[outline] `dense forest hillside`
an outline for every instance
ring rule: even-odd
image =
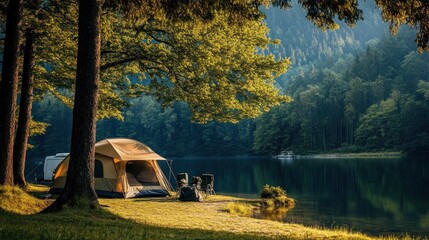
[[[398,150],[413,153],[423,152],[429,149],[429,53],[420,54],[415,51],[415,46],[412,41],[414,32],[404,29],[395,38],[387,35],[378,42],[374,41],[367,45],[366,49],[352,57],[345,59],[340,58],[332,67],[320,68],[313,67],[294,76],[284,85],[285,91],[293,96],[293,102],[274,109],[257,120],[255,135],[255,150],[262,153],[271,154],[287,149],[303,152],[335,150],[353,151]]]
[[[355,52],[365,46],[367,42],[379,37],[388,32],[388,25],[382,21],[380,12],[372,1],[361,1],[360,4],[364,14],[364,21],[359,21],[356,26],[350,28],[343,22],[339,22],[339,29],[322,31],[314,26],[311,22],[306,19],[304,10],[299,5],[296,1],[292,1],[292,8],[285,12],[277,8],[270,8],[266,10],[267,20],[267,24],[270,29],[270,36],[275,39],[280,39],[282,44],[271,49],[278,57],[289,57],[292,62],[292,68],[289,73],[295,74],[298,68],[310,65],[328,65],[334,63],[339,58]],[[291,75],[286,74],[284,80]]]
[[[415,33],[407,29],[402,29],[396,37],[389,36],[387,25],[381,21],[380,15],[373,4],[364,2],[365,21],[360,22],[353,30],[342,24],[340,30],[322,32],[307,21],[301,9],[297,6],[285,12],[273,8],[266,11],[271,38],[281,39],[282,44],[269,49],[279,57],[290,57],[293,63],[288,73],[278,79],[278,86],[287,94],[294,98],[293,102],[276,108],[256,120],[245,120],[236,124],[211,122],[204,125],[192,123],[190,110],[184,103],[176,103],[173,107],[164,108],[151,97],[142,97],[130,100],[130,107],[124,109],[124,120],[106,119],[98,122],[97,131],[97,138],[126,137],[137,139],[149,145],[156,151],[166,156],[275,154],[285,149],[301,152],[307,152],[337,150],[352,151],[377,150],[403,150],[409,152],[419,152],[429,148],[429,54],[417,54],[414,41]],[[33,118],[50,124],[45,134],[33,137],[30,141],[35,147],[28,152],[29,158],[39,157],[69,151],[71,126],[71,110],[50,95],[46,95],[41,101],[35,103]]]

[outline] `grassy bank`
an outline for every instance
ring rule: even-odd
[[[36,214],[40,209],[49,204],[51,200],[42,200],[15,189],[0,188],[0,239],[256,239],[372,239],[368,236],[358,233],[352,233],[346,230],[328,230],[306,227],[296,224],[286,224],[278,222],[244,217],[227,212],[227,205],[232,202],[243,201],[243,199],[223,196],[211,196],[203,202],[180,202],[173,198],[108,199],[100,199],[101,209],[96,211],[88,212],[69,210],[55,214]],[[20,200],[25,198],[28,204]],[[40,191],[34,194],[39,195]],[[388,239],[396,239],[392,237]]]

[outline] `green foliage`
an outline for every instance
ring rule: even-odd
[[[426,143],[425,114],[417,114],[410,111],[425,111],[427,103],[423,101],[425,88],[416,87],[419,81],[427,81],[427,54],[416,54],[412,31],[399,31],[395,38],[387,37],[377,39],[385,26],[381,22],[373,3],[367,2],[359,5],[364,11],[365,21],[357,23],[356,29],[342,28],[334,32],[321,32],[305,19],[305,12],[299,8],[293,8],[285,12],[272,8],[266,10],[266,26],[257,21],[249,21],[242,30],[235,27],[229,28],[220,20],[228,16],[215,15],[209,25],[198,24],[156,21],[147,24],[144,20],[133,23],[124,21],[113,12],[106,11],[103,16],[102,81],[100,88],[100,102],[98,139],[109,137],[129,137],[138,139],[150,145],[166,156],[203,155],[246,155],[255,153],[276,154],[284,150],[292,150],[297,152],[342,150],[347,151],[365,151],[364,147],[355,144],[355,132],[359,125],[359,120],[371,106],[387,99],[394,90],[399,90],[401,95],[410,94],[416,98],[405,101],[409,118],[405,112],[401,113],[401,134],[408,136],[410,146],[395,146],[396,149],[423,149]],[[211,123],[200,125],[189,122],[197,109],[217,108],[209,113],[200,113],[200,120],[212,118],[223,121],[227,118],[249,116],[260,110],[256,100],[240,113],[232,108],[240,106],[232,97],[240,86],[228,85],[216,85],[221,82],[203,77],[213,73],[225,74],[228,64],[235,63],[233,53],[229,54],[222,46],[232,48],[237,56],[240,51],[257,53],[268,58],[270,52],[281,58],[289,56],[295,67],[284,77],[277,78],[277,85],[294,98],[293,102],[281,105],[254,121],[248,120],[235,124]],[[75,72],[76,5],[64,2],[67,7],[53,5],[43,29],[53,32],[40,38],[38,74],[37,78],[39,89],[46,89],[54,95],[70,106]],[[51,124],[45,137],[37,136],[32,139],[37,148],[29,152],[30,156],[44,156],[59,151],[68,152],[71,112],[61,105],[45,99],[35,107],[34,119]],[[184,97],[193,103],[193,110],[183,101],[174,103],[170,109],[160,107]],[[366,50],[353,56],[344,54],[357,51],[365,42],[369,42]],[[280,39],[283,45],[271,44],[276,41],[266,38],[268,25],[271,29],[269,36]],[[245,47],[236,36],[242,36],[249,40],[249,46]],[[245,67],[252,67],[247,56],[240,58]],[[141,93],[153,95],[157,98],[137,97]],[[265,89],[260,92],[269,100],[269,90]],[[109,116],[124,120],[122,122],[107,118]],[[194,72],[204,74],[200,77],[193,76]],[[298,22],[292,25],[282,24],[291,21]],[[318,65],[319,70],[311,63],[324,62]],[[178,78],[169,77],[173,72]],[[224,120],[215,116],[225,115]],[[178,69],[186,75],[178,75]],[[228,91],[219,93],[223,87]],[[208,93],[203,91],[208,84]],[[412,134],[419,136],[412,140]],[[58,51],[57,46],[61,46],[62,50]]]
[[[293,77],[284,87],[294,98],[293,102],[272,110],[257,120],[256,125],[254,149],[259,152],[273,155],[285,150],[292,150],[296,152],[321,151],[330,151],[339,149],[343,151],[366,151],[402,150],[409,153],[425,152],[428,147],[428,103],[425,99],[426,89],[425,83],[429,78],[429,54],[417,54],[413,49],[410,37],[414,32],[402,30],[396,37],[387,37],[382,40],[369,44],[366,50],[352,58],[346,64],[341,59],[335,64],[328,68],[317,69],[311,68]]]
[[[281,40],[281,45],[271,47],[272,52],[277,56],[281,57],[288,56],[292,63],[291,67],[285,75],[277,80],[281,83],[288,80],[294,75],[299,74],[301,68],[308,68],[312,65],[320,65],[327,66],[332,65],[342,58],[345,62],[348,55],[353,54],[360,50],[370,40],[381,37],[383,33],[387,33],[388,29],[388,25],[383,23],[380,15],[374,2],[370,1],[361,1],[358,6],[363,10],[364,20],[357,22],[355,27],[351,28],[339,21],[335,22],[341,27],[336,30],[332,30],[322,31],[311,22],[306,19],[307,12],[303,9],[299,7],[293,7],[286,12],[277,8],[270,8],[265,10],[267,23],[270,29],[270,36]]]
[[[286,191],[279,186],[274,187],[267,184],[266,186],[265,184],[260,194],[261,198],[270,198],[285,197],[286,195]]]
[[[239,11],[230,11],[237,3],[226,2],[223,4],[203,7],[183,5],[142,4],[131,1],[120,4],[110,1],[105,4],[106,10],[103,16],[102,76],[100,90],[99,119],[111,117],[123,119],[121,109],[128,105],[126,99],[144,92],[153,94],[166,105],[178,99],[190,104],[194,120],[204,122],[214,119],[221,121],[234,121],[244,118],[257,116],[283,101],[291,100],[286,97],[278,97],[277,91],[271,86],[273,78],[280,75],[290,63],[285,59],[277,62],[267,54],[259,55],[255,53],[267,47],[269,39],[260,37],[267,33],[260,21],[262,15],[254,5],[241,6]],[[25,13],[26,25],[39,25],[41,34],[38,51],[38,65],[39,87],[52,93],[67,105],[72,106],[71,98],[74,87],[74,77],[76,65],[76,42],[74,37],[77,32],[77,8],[75,3],[53,1],[41,7],[41,11],[34,12],[30,9]],[[336,16],[347,23],[352,25],[362,17],[362,11],[357,8],[357,1],[347,1],[340,4],[316,4],[310,1],[300,2],[310,19],[320,28],[338,28],[333,20]],[[123,18],[111,9],[128,12],[127,16],[137,13],[140,20]],[[285,8],[290,7],[288,1],[274,1],[273,5]],[[138,84],[133,79],[150,79],[150,84]],[[232,65],[228,57],[244,62]],[[265,71],[253,71],[263,65]],[[246,79],[243,84],[236,85],[241,79]],[[269,5],[265,0],[256,4]],[[252,44],[242,44],[244,38]],[[70,89],[64,92],[58,91],[58,88]],[[167,19],[176,19],[181,21],[164,21]],[[244,17],[233,20],[234,16]],[[218,76],[227,76],[223,80]],[[211,14],[201,14],[206,11]],[[221,88],[226,91],[217,91]],[[152,21],[148,20],[150,14]]]
[[[427,14],[428,8],[427,2],[425,0],[409,1],[400,1],[394,2],[387,0],[377,0],[375,1],[381,10],[383,18],[385,21],[390,23],[390,31],[396,34],[402,24],[407,24],[412,27],[418,29],[416,36],[416,42],[421,52],[429,49],[429,34],[428,30],[429,20],[429,15]]]
[[[71,129],[72,111],[54,96],[50,94],[46,94],[43,99],[33,104],[33,118],[49,124],[49,127],[46,128],[46,133],[42,135],[36,135],[31,137],[29,141],[34,147],[26,153],[30,160],[36,152],[36,157],[43,157],[54,154],[58,152],[69,152],[71,133]]]
[[[295,201],[291,198],[284,196],[279,196],[281,197],[263,199],[261,205],[262,208],[265,213],[277,214],[286,213],[288,208],[293,208],[295,204]]]
[[[424,97],[428,102],[429,100],[429,82],[427,81],[421,81],[423,80],[419,81],[418,85],[418,89],[417,91],[424,96]]]
[[[392,149],[400,144],[400,128],[398,102],[393,98],[389,98],[388,100],[382,101],[378,104],[375,104],[368,108],[367,112],[361,117],[359,125],[355,133],[356,143],[369,149]]]
[[[165,21],[165,20],[178,22],[195,21],[202,21],[206,22],[212,20],[214,15],[215,15],[219,12],[226,12],[227,19],[229,23],[239,24],[246,20],[255,19],[260,19],[264,15],[259,11],[259,7],[263,6],[268,7],[271,1],[263,0],[257,0],[250,4],[247,2],[214,0],[210,2],[192,2],[162,1],[162,2],[155,0],[126,0],[122,1],[110,0],[104,1],[104,8],[114,10],[124,15],[124,18],[128,18],[132,20],[140,19],[148,20]],[[281,1],[277,0],[272,2],[278,6],[285,6],[285,4],[280,4]]]
[[[31,120],[30,125],[30,134],[29,132],[30,137],[32,136],[41,135],[45,134],[47,129],[50,125],[50,124],[42,122],[38,122],[38,121]]]
[[[291,133],[294,129],[292,125],[288,119],[290,119],[290,115],[285,111],[282,110],[288,106],[282,106],[274,108],[269,112],[265,114],[256,120],[256,124],[257,126],[254,133],[255,137],[253,145],[254,150],[259,153],[267,154],[279,152],[286,150],[285,147],[292,145],[293,141],[291,137]],[[271,126],[280,126],[275,128]]]
[[[157,57],[157,62],[149,61],[140,61],[148,71],[149,76],[158,81],[150,81],[148,91],[165,104],[171,104],[174,100],[185,101],[190,107],[194,121],[205,122],[212,120],[227,121],[257,116],[271,107],[289,99],[283,96],[278,96],[278,92],[273,85],[273,79],[283,73],[289,64],[289,60],[275,61],[273,56],[268,54],[262,55],[257,53],[259,49],[264,49],[271,41],[264,36],[267,32],[267,28],[259,22],[246,22],[239,27],[229,26],[222,15],[217,15],[210,23],[202,25],[193,23],[167,26],[149,26],[148,29],[166,29],[164,33],[151,32],[147,34],[158,34],[160,43],[155,45],[159,47],[162,52],[153,54]],[[142,44],[138,42],[134,55],[143,56],[147,55],[142,49]]]
[[[31,119],[29,128],[29,137],[38,136],[36,135],[41,135],[45,134],[47,129],[50,125],[50,124],[42,122],[38,122]],[[27,148],[30,149],[34,147],[34,146],[28,143],[27,144]]]
[[[336,4],[324,3],[318,4],[313,1],[301,1],[303,8],[307,10],[307,18],[311,20],[315,25],[324,30],[329,29],[338,29],[339,25],[334,21],[335,17],[338,17],[338,19],[343,20],[349,25],[351,26],[355,25],[357,21],[363,19],[362,10],[358,9],[358,0],[349,0],[347,1],[338,1],[334,3]]]
[[[254,124],[253,120],[244,120],[237,124],[212,122],[204,125],[191,122],[191,113],[188,106],[184,103],[176,103],[172,107],[162,108],[160,103],[152,97],[147,96],[134,99],[130,101],[131,106],[124,111],[124,121],[119,121],[115,119],[107,119],[97,122],[97,139],[101,140],[105,138],[120,137],[127,137],[139,140],[149,145],[157,152],[167,157],[193,155],[229,156],[234,155],[251,155],[252,151]],[[42,101],[35,104],[33,108],[34,118],[51,124],[45,136],[33,136],[30,142],[37,146],[28,153],[29,158],[42,157],[59,152],[69,152],[71,118],[71,110],[51,95],[47,95]]]
[[[250,120],[242,121],[236,124],[210,122],[204,125],[191,123],[191,110],[184,102],[175,103],[172,107],[164,108],[152,97],[143,97],[130,100],[130,106],[122,113],[124,117],[123,122],[112,119],[106,119],[98,123],[98,139],[113,137],[127,137],[134,138],[146,143],[165,156],[206,155],[249,155],[255,152],[270,155],[275,155],[284,150],[291,150],[295,152],[322,151],[330,151],[338,149],[345,152],[366,151],[402,150],[412,152],[424,151],[427,146],[428,129],[427,125],[428,102],[424,96],[427,91],[425,81],[419,82],[426,76],[419,74],[412,74],[429,68],[428,54],[418,55],[412,49],[410,38],[411,32],[399,32],[396,38],[389,38],[373,43],[363,52],[347,59],[348,65],[343,58],[330,68],[319,70],[311,68],[295,76],[285,84],[285,89],[293,96],[294,101],[274,108],[254,121]],[[62,124],[70,121],[71,112],[49,96],[34,107],[34,118],[51,124],[46,137],[36,137],[31,141],[39,143],[40,150],[34,149],[29,156],[44,156],[61,151],[68,152],[69,124]],[[387,107],[378,107],[370,112],[378,116],[383,112],[383,121],[372,118],[377,125],[372,126],[369,121],[371,114],[367,115],[369,108],[389,99],[394,91],[400,93],[399,98],[395,100],[399,107],[397,112],[387,111]],[[360,127],[364,114],[368,119],[366,126]],[[365,138],[379,139],[367,145]],[[380,59],[376,64],[370,60],[376,55]],[[414,60],[425,65],[411,64],[411,59],[418,57]],[[359,139],[356,143],[356,131],[360,126]],[[380,140],[378,136],[386,136]]]
[[[291,198],[287,197],[286,192],[284,189],[279,186],[274,187],[267,184],[263,188],[260,195],[262,199],[262,205],[261,205],[264,211],[274,213],[280,209],[281,208],[289,207],[293,207],[295,205],[295,201]],[[279,212],[283,212],[285,211],[281,211]]]
[[[289,101],[289,97],[280,95],[274,85],[274,78],[284,73],[290,64],[288,59],[276,59],[266,51],[262,55],[261,50],[276,42],[267,37],[268,29],[259,18],[251,18],[236,25],[228,21],[230,12],[220,11],[212,15],[210,21],[191,20],[187,21],[167,21],[163,18],[131,20],[113,11],[105,11],[102,17],[101,76],[98,119],[113,117],[123,120],[122,109],[129,106],[128,100],[142,94],[153,95],[165,106],[170,106],[176,101],[183,101],[189,104],[194,121],[204,122],[215,120],[226,122],[235,122],[244,118],[255,117],[284,101]],[[77,44],[74,37],[77,33],[77,7],[75,3],[57,3],[47,9],[52,12],[43,23],[47,31],[40,40],[38,72],[40,87],[48,91],[72,108],[76,62]]]
[[[38,39],[36,55],[37,64],[36,69],[36,87],[44,92],[48,92],[60,100],[66,105],[71,108],[73,107],[73,94],[75,86],[75,80],[77,56],[77,43],[76,39],[77,33],[77,3],[65,2],[51,2],[51,4],[47,4],[43,10],[47,14],[40,23],[39,27],[42,31]],[[128,75],[135,73],[124,67],[116,69],[113,73],[101,72],[101,82],[99,88],[99,105],[98,118],[101,119],[109,117],[114,117],[118,119],[122,119],[122,108],[128,106],[127,99],[134,96],[141,91],[139,84],[135,84],[130,82]],[[112,37],[104,33],[111,28],[118,27],[108,19],[108,15],[102,19],[104,26],[103,33],[103,42],[107,41]]]

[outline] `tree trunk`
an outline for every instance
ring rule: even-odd
[[[78,52],[76,82],[76,88],[73,113],[72,133],[70,159],[65,188],[54,203],[43,212],[48,212],[59,211],[66,205],[79,208],[98,208],[98,202],[94,187],[94,164],[95,150],[96,128],[96,116],[98,104],[98,91],[100,60],[100,44],[101,40],[100,33],[101,0],[79,0],[79,20],[78,43]]]
[[[13,185],[13,150],[15,123],[15,114],[18,79],[18,52],[20,37],[19,31],[20,31],[22,8],[23,0],[10,0],[8,4],[6,26],[5,39],[3,55],[3,61],[0,88],[0,185]]]
[[[31,119],[31,115],[33,94],[33,68],[35,64],[34,55],[34,29],[29,28],[26,32],[26,39],[24,53],[24,60],[22,81],[19,114],[18,125],[15,140],[13,156],[13,161],[14,185],[25,186],[26,184],[24,172],[28,139],[29,133],[29,127]]]

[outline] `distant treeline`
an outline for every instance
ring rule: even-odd
[[[97,139],[101,140],[105,138],[126,137],[139,140],[152,147],[155,151],[167,156],[177,156],[194,155],[198,156],[207,155],[249,155],[253,154],[252,148],[255,123],[251,120],[242,121],[238,124],[222,123],[195,124],[190,121],[191,115],[187,106],[180,102],[169,108],[164,108],[151,97],[142,97],[131,101],[132,106],[124,112],[124,121],[109,119],[97,122]],[[37,103],[34,110],[34,118],[51,123],[46,134],[33,137],[30,141],[35,147],[29,151],[29,157],[41,157],[59,152],[68,152],[70,143],[71,117],[71,110],[66,107],[52,96],[46,96],[43,101]]]

